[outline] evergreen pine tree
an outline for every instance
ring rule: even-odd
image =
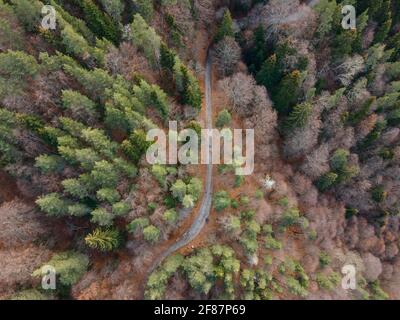
[[[197,109],[200,109],[201,107],[202,100],[202,96],[200,88],[197,81],[194,77],[185,66],[181,65],[182,81],[183,88],[182,97],[182,102],[185,104],[190,105]]]
[[[332,51],[332,55],[334,59],[341,59],[348,55],[349,55],[353,52],[354,48],[357,48],[356,42],[357,36],[358,35],[356,30],[352,30],[352,29],[347,30],[341,29],[341,31],[335,36],[332,44],[331,45]]]
[[[388,48],[394,50],[391,56],[391,60],[394,61],[399,60],[400,58],[400,32],[399,32],[396,34],[388,40]]]
[[[391,4],[391,0],[382,0],[381,6],[379,11],[379,15],[376,16],[376,20],[378,23],[378,27],[377,31],[375,35],[374,42],[377,43],[383,42],[386,38],[391,28],[392,24]]]
[[[92,0],[76,0],[81,7],[85,16],[85,20],[88,26],[100,39],[105,38],[117,44],[120,39],[120,31],[117,23],[114,21],[107,15],[102,12]]]
[[[104,229],[96,228],[92,233],[88,234],[85,238],[85,242],[90,248],[95,249],[102,251],[111,251],[119,247],[120,241],[120,235],[118,230],[110,228],[111,229]]]
[[[147,22],[151,21],[153,17],[154,13],[153,1],[145,0],[135,0],[133,1],[136,6],[137,10]]]
[[[365,28],[368,24],[369,17],[368,13],[368,9],[362,13],[362,14],[357,17],[357,35],[353,45],[353,51],[358,53],[362,53],[363,49],[363,42],[364,30]]]
[[[303,127],[307,124],[308,120],[312,113],[313,109],[312,103],[306,102],[305,103],[297,104],[289,115],[287,119],[287,125],[289,129],[291,129]]]
[[[39,197],[36,201],[36,203],[40,208],[43,212],[44,212],[49,216],[56,216],[54,217],[62,216],[66,214],[68,210],[68,204],[66,200],[62,199],[60,195],[56,193],[52,193],[44,196]]]
[[[146,140],[146,135],[144,131],[142,130],[135,130],[131,135],[128,140],[124,140],[122,144],[122,148],[126,155],[126,156],[130,158],[133,162],[138,163],[143,154],[147,151],[148,148],[151,144],[151,142]]]
[[[335,12],[337,8],[337,6],[336,1],[326,0],[321,0],[315,5],[314,9],[319,15],[319,25],[316,32],[317,32],[317,37],[322,38],[329,33],[332,29],[332,23],[335,17]]]
[[[317,186],[320,191],[325,191],[327,190],[334,185],[338,177],[338,175],[337,174],[333,172],[329,172],[318,179],[316,183]]]
[[[218,42],[227,36],[234,37],[233,22],[230,11],[226,10],[224,14],[221,22],[219,26],[216,34],[214,39],[216,43],[217,42]]]
[[[154,244],[155,243],[159,240],[161,234],[159,229],[151,224],[143,229],[143,236],[145,240],[149,242]]]
[[[360,110],[350,113],[350,114],[347,120],[352,126],[355,126],[356,125],[366,117],[370,111],[373,104],[376,100],[376,98],[375,97],[371,97],[364,103]]]
[[[358,1],[356,2],[356,6],[357,12],[363,12],[368,9],[370,18],[371,19],[376,21],[377,17],[381,14],[381,9],[382,5],[385,0],[361,0],[363,1]]]
[[[252,73],[256,73],[260,68],[267,56],[267,51],[268,53],[264,26],[260,24],[255,30],[253,36],[253,41],[254,45],[250,48],[245,56],[246,61],[249,65],[249,69]]]
[[[160,64],[162,68],[171,72],[173,72],[173,70],[175,63],[176,55],[174,51],[170,49],[163,43],[162,42],[160,49]]]
[[[21,23],[27,31],[32,32],[36,30],[40,27],[41,13],[42,4],[38,1],[34,0],[11,0],[12,6],[13,4],[13,9],[16,15]]]
[[[269,58],[265,60],[256,76],[257,83],[263,85],[269,90],[273,89],[277,84],[281,78],[281,75],[279,66],[277,62],[277,58],[276,54],[272,54]]]
[[[286,76],[282,79],[276,92],[273,96],[273,100],[275,103],[275,107],[281,114],[286,114],[290,111],[290,107],[297,102],[298,97],[299,93],[299,88],[301,80],[301,73],[297,70],[296,70],[286,75]]]
[[[87,255],[78,252],[72,251],[68,251],[66,252],[62,252],[54,255],[46,264],[52,266],[56,271],[57,277],[60,283],[64,286],[69,287],[73,285],[79,281],[86,272],[88,268],[89,264],[89,259]],[[36,270],[31,274],[35,277],[43,277],[42,268],[40,268]]]

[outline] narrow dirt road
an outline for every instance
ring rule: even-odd
[[[153,265],[149,268],[148,273],[151,274],[165,258],[174,252],[185,246],[195,239],[202,229],[210,213],[212,200],[212,177],[213,166],[210,162],[207,166],[207,170],[205,186],[205,190],[199,212],[190,228],[172,245],[166,250],[154,261]],[[207,57],[205,73],[205,81],[206,119],[206,128],[212,128],[212,62],[211,53],[209,53]],[[212,148],[210,144],[208,152],[208,158],[212,160]]]

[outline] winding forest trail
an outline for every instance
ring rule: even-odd
[[[211,210],[212,196],[213,165],[210,162],[207,166],[207,170],[205,184],[205,189],[199,212],[189,229],[173,244],[168,248],[156,259],[148,270],[148,276],[152,273],[166,257],[185,246],[195,239],[201,231],[205,224]],[[211,53],[208,52],[205,71],[205,103],[206,107],[205,114],[206,119],[205,124],[206,128],[212,128],[212,117],[213,113],[212,106],[212,62]],[[212,147],[210,143],[208,154],[208,159],[212,159]]]
[[[139,255],[141,267],[133,269],[134,275],[121,284],[120,291],[117,287],[116,292],[125,292],[127,294],[116,294],[112,299],[144,299],[145,290],[148,279],[152,272],[171,254],[183,248],[197,238],[205,225],[211,211],[212,199],[213,177],[213,164],[208,164],[201,167],[202,176],[204,188],[201,204],[197,204],[195,208],[181,210],[180,215],[187,218],[182,227],[187,231],[178,230],[175,238],[173,237],[164,243],[157,246],[150,246],[151,252],[147,251],[150,257],[146,259],[145,255]],[[204,106],[202,112],[202,119],[204,119],[204,128],[212,128],[213,118],[212,95],[212,61],[211,54],[208,52],[205,62],[205,78],[203,84],[205,95]],[[113,281],[110,277],[106,277],[104,283],[99,284],[95,282],[87,288],[86,292],[75,297],[82,300],[87,299],[93,299],[93,297],[98,295],[100,288],[105,291],[104,299],[106,298],[110,288],[114,286]],[[208,158],[212,160],[212,147],[211,143],[208,152]],[[131,260],[132,256],[123,257]],[[121,265],[121,268],[126,267],[126,265]],[[127,271],[123,270],[122,274]],[[129,286],[129,290],[125,289]],[[206,172],[204,178],[204,171]]]

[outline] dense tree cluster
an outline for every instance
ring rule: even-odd
[[[70,286],[76,283],[81,278],[88,268],[89,260],[86,255],[71,251],[63,252],[55,255],[48,261],[47,265],[52,266],[56,271],[57,276],[60,282],[64,286]],[[42,269],[40,268],[34,271],[33,276],[42,277]]]
[[[314,197],[310,193],[303,199],[307,206],[323,199],[325,191],[345,206],[346,222],[340,214],[336,219],[343,222],[344,230],[352,230],[363,223],[371,227],[371,238],[382,246],[380,250],[355,244],[362,239],[340,237],[341,244],[357,251],[360,247],[378,257],[381,262],[389,264],[387,249],[393,250],[393,243],[384,236],[388,223],[396,225],[392,231],[397,234],[397,183],[391,177],[397,170],[398,129],[396,119],[399,97],[397,88],[398,74],[398,6],[394,1],[352,1],[357,13],[357,30],[343,30],[341,10],[344,1],[324,0],[308,5],[296,0],[283,2],[271,1],[251,10],[244,24],[241,43],[245,60],[250,72],[259,84],[265,87],[278,114],[278,126],[285,158],[289,161],[294,172],[301,171],[305,176],[294,178],[291,183],[315,185],[320,191],[313,189]],[[281,220],[282,227],[295,225],[308,228],[313,222],[306,222],[298,212],[289,206],[284,210]],[[325,272],[318,275],[317,280],[319,286],[333,291],[337,284],[337,275]],[[232,80],[223,80],[228,96],[239,105],[244,105],[243,96],[235,95],[236,90],[228,91],[235,86]],[[292,291],[302,295],[302,291],[293,279],[288,281]],[[373,284],[365,285],[366,290],[373,290]],[[307,194],[294,187],[298,195]],[[320,218],[318,224],[324,224]]]
[[[182,198],[174,193],[173,185],[178,181],[176,168],[166,168],[164,173],[161,166],[155,166],[152,173],[165,188],[165,199],[158,199],[149,203],[148,210],[155,216],[151,219],[132,216],[136,177],[142,165],[141,159],[151,143],[146,140],[146,131],[169,120],[172,100],[201,109],[202,96],[197,78],[176,53],[167,46],[151,23],[156,12],[152,1],[136,1],[127,7],[125,1],[53,0],[46,2],[36,1],[0,1],[0,156],[1,176],[10,174],[29,199],[36,199],[37,209],[44,213],[43,218],[61,218],[60,226],[78,231],[73,238],[85,244],[80,250],[92,249],[106,252],[121,248],[125,227],[132,233],[138,233],[140,239],[153,244],[166,236],[165,229],[172,230],[179,219],[178,206],[193,207],[201,194],[202,180],[185,175],[185,193]],[[139,56],[145,57],[153,68],[147,71],[155,76],[139,73],[112,72],[108,61],[110,52],[117,52],[119,46],[132,46]],[[89,263],[73,251],[55,257],[51,262],[62,268],[63,263],[77,269],[81,259],[85,265],[84,271],[77,270],[75,279],[69,279],[68,270],[65,276],[61,274],[63,285],[71,287],[86,270]],[[56,10],[56,30],[46,30],[41,27],[43,4],[51,4]],[[41,297],[41,291],[29,290],[20,292],[15,298]],[[173,84],[173,90],[162,81],[161,73],[157,76],[157,71],[164,70]],[[26,256],[33,261],[43,262],[42,255]],[[170,19],[169,25],[179,34],[179,25]],[[164,8],[176,6],[177,2],[162,2]],[[160,215],[156,212],[159,207],[163,210]],[[129,28],[122,26],[129,20]],[[43,255],[48,255],[48,251],[43,249]],[[62,297],[67,292],[57,292]]]
[[[183,272],[187,278],[190,285],[195,291],[207,295],[218,280],[222,280],[223,284],[223,291],[219,298],[231,299],[235,297],[234,276],[240,271],[240,262],[235,256],[234,252],[231,247],[220,245],[215,245],[211,247],[202,248],[190,256],[184,257],[178,254],[168,257],[160,268],[152,273],[147,284],[147,288],[145,294],[148,299],[159,299],[163,298],[169,279],[174,276],[179,272]]]
[[[144,155],[153,142],[146,140],[146,131],[158,127],[165,128],[170,120],[180,120],[179,128],[190,128],[200,133],[203,98],[197,75],[204,75],[202,64],[209,48],[213,64],[213,102],[221,103],[212,122],[219,128],[238,126],[255,131],[255,172],[251,177],[234,176],[235,165],[220,165],[214,175],[212,209],[204,229],[205,235],[183,253],[168,256],[147,279],[145,298],[274,299],[280,298],[307,299],[386,299],[400,297],[399,247],[400,83],[400,5],[394,0],[249,1],[101,0],[0,0],[0,184],[0,266],[0,298],[22,299],[93,298],[123,298],[142,297],[135,275],[142,274],[157,260],[160,249],[186,235],[178,229],[187,226],[203,193],[203,183],[193,166],[147,164]],[[340,290],[340,268],[347,264],[357,265],[357,291]],[[48,293],[38,287],[44,265],[55,266],[57,274],[57,290]],[[357,28],[348,30],[341,27],[343,4],[354,4],[357,14]],[[56,30],[46,30],[41,25],[43,4],[52,5],[56,10]]]

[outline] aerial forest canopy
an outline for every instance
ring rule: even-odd
[[[273,299],[400,299],[400,2],[391,0],[0,0],[0,226],[0,299],[34,300],[79,299],[218,299],[268,300]],[[254,130],[255,171],[249,176],[235,175],[239,163],[203,164],[148,163],[146,153],[153,142],[146,138],[150,129],[162,128],[169,143],[184,129],[239,129]],[[43,266],[55,269],[55,287],[43,287]],[[350,267],[354,268],[354,289],[345,288],[342,281]],[[178,123],[177,131],[168,131],[170,120]],[[345,19],[351,19],[356,28],[347,28]],[[179,146],[185,145],[185,139],[176,139]],[[233,151],[242,154],[246,148]]]

